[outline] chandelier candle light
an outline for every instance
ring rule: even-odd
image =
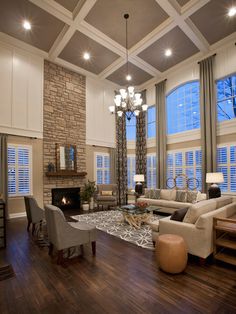
[[[147,104],[143,104],[142,105],[143,101],[141,97],[141,93],[135,93],[134,91],[134,87],[132,86],[128,86],[130,87],[120,89],[118,94],[116,95],[114,99],[115,105],[109,106],[109,109],[112,114],[116,112],[119,117],[122,117],[123,114],[125,114],[129,122],[131,120],[132,116],[138,116],[141,111],[147,111],[148,106]],[[132,80],[132,78],[130,74],[129,75],[128,62],[128,28],[127,21],[129,17],[129,14],[125,14],[124,17],[126,21],[126,68],[127,72],[126,79],[128,81]]]

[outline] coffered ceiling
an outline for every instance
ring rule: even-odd
[[[82,73],[103,79],[107,79],[121,86],[126,84],[125,78],[126,74],[125,23],[124,14],[129,13],[128,25],[129,73],[132,77],[131,85],[140,85],[153,78],[157,79],[164,76],[165,72],[177,64],[186,60],[198,52],[207,53],[211,45],[228,36],[234,34],[236,39],[236,15],[230,18],[227,14],[230,7],[236,6],[236,0],[0,0],[0,32],[20,40],[38,49],[38,53],[42,51],[47,59],[62,64]],[[22,24],[23,20],[28,20],[31,24],[31,30],[27,31],[23,29]],[[91,55],[89,61],[83,58],[85,51]],[[169,56],[164,55],[168,48],[173,53]]]

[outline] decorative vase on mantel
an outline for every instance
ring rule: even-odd
[[[89,205],[89,209],[92,210],[94,209],[94,197],[91,197],[90,200]]]

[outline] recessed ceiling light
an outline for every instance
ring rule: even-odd
[[[236,7],[231,7],[228,11],[228,16],[230,17],[234,17],[232,16],[236,15]]]
[[[29,30],[31,29],[31,25],[29,21],[25,20],[23,23],[23,25],[24,29]]]
[[[89,60],[90,58],[90,54],[87,52],[86,51],[83,55],[83,57],[85,60]]]
[[[172,50],[170,49],[166,49],[165,52],[165,56],[169,57],[170,56],[172,55]]]
[[[130,81],[132,79],[131,75],[127,75],[126,78],[127,81]]]

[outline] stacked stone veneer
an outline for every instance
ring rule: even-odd
[[[86,111],[85,88],[85,77],[45,60],[44,67],[44,119],[43,128],[44,138],[43,143],[44,169],[44,203],[51,203],[51,189],[57,187],[81,187],[86,179],[83,177],[47,177],[45,174],[47,172],[47,168],[49,161],[56,165],[56,143],[63,144],[72,144],[77,146],[77,172],[86,171]]]

